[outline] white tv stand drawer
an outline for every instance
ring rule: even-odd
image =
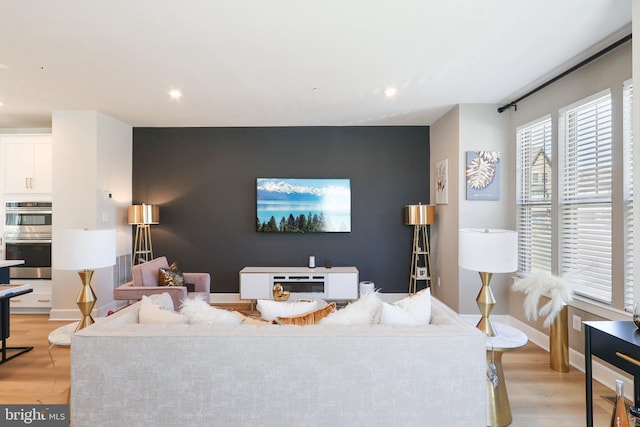
[[[245,267],[240,272],[240,299],[254,300],[259,299],[273,299],[273,286],[277,283],[281,284],[285,290],[290,292],[292,301],[299,298],[319,298],[327,300],[353,300],[358,298],[358,270],[354,267],[313,268],[303,267]]]

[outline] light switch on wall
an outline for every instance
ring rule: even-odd
[[[582,321],[580,316],[574,315],[573,316],[573,329],[580,332],[582,328]]]

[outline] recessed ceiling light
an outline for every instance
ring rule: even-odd
[[[384,92],[385,96],[389,98],[395,96],[398,90],[392,87],[388,87],[390,88],[386,88]]]
[[[177,89],[173,89],[169,91],[169,93],[170,97],[174,99],[178,99],[182,97],[182,92],[179,90]]]
[[[0,106],[3,106],[3,104],[1,100],[0,102]]]

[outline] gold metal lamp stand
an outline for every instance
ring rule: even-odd
[[[116,246],[116,234],[114,229],[102,230],[63,229],[54,231],[52,240],[56,243],[52,255],[52,267],[57,270],[78,270],[82,285],[80,292],[76,300],[77,305],[82,315],[77,327],[76,332],[94,323],[91,313],[97,301],[97,297],[90,284],[95,269],[113,266],[115,262]]]
[[[93,309],[96,303],[97,298],[93,290],[90,285],[94,270],[85,269],[77,273],[79,274],[82,284],[82,288],[77,298],[76,303],[80,310],[83,316],[76,329],[76,332],[94,323],[94,320],[91,315]]]
[[[476,327],[484,332],[488,336],[492,337],[496,335],[495,331],[489,317],[492,310],[496,303],[496,300],[490,286],[490,282],[492,277],[492,273],[483,272],[479,272],[482,284],[482,285],[476,300],[481,316],[481,317]]]
[[[128,209],[128,223],[136,226],[132,261],[132,265],[139,264],[154,259],[150,225],[159,223],[160,217],[158,205],[142,204],[138,205],[131,205]]]
[[[430,250],[428,232],[428,225],[435,223],[435,206],[431,205],[423,205],[419,203],[418,205],[409,205],[405,206],[405,224],[414,226],[410,279],[409,284],[409,295],[414,295],[417,291],[417,281],[425,281],[425,286],[430,288],[433,273],[431,263]]]

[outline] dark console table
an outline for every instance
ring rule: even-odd
[[[33,349],[33,347],[7,347],[6,340],[10,335],[10,306],[9,302],[10,298],[28,293],[33,292],[33,289],[24,289],[14,292],[10,292],[4,295],[0,296],[0,338],[2,342],[0,365],[12,359]],[[7,357],[7,350],[17,350],[17,352]]]
[[[632,321],[590,321],[585,323],[585,373],[586,395],[586,427],[593,427],[593,414],[592,405],[593,401],[592,390],[592,355],[625,371],[634,376],[634,406],[631,411],[636,413],[640,405],[640,332]]]

